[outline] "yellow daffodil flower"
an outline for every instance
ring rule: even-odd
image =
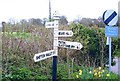
[[[96,71],[97,70],[94,70],[94,74]]]
[[[79,75],[82,75],[82,73],[79,73]]]
[[[101,71],[104,73],[104,70]]]
[[[97,76],[97,73],[95,73],[94,76]]]
[[[91,74],[92,72],[93,71],[88,72]]]
[[[111,74],[106,74],[107,77],[111,76],[109,75]]]
[[[80,74],[82,74],[82,70],[79,70]]]
[[[99,71],[98,74],[99,75],[102,73]]]
[[[76,75],[77,78],[80,78],[78,77],[80,76]]]
[[[101,77],[101,75],[98,76]]]
[[[100,67],[97,69],[101,70],[103,68]]]

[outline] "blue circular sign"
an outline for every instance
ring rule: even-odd
[[[113,10],[106,10],[103,14],[103,22],[108,26],[113,26],[117,25],[118,21],[118,14]]]

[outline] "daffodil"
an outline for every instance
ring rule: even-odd
[[[82,73],[79,73],[79,75],[82,75]]]
[[[101,73],[99,70],[98,74],[100,75]]]
[[[93,71],[88,72],[91,74],[92,72]]]
[[[101,71],[104,73],[104,70]]]
[[[76,75],[77,78],[80,78],[78,77],[80,76]]]
[[[101,70],[103,68],[100,67],[97,69]]]
[[[98,76],[101,77],[101,75]]]
[[[14,34],[14,35],[18,33],[16,32],[11,33]]]
[[[111,76],[109,75],[111,74],[106,74],[107,77]]]
[[[79,70],[80,74],[82,74],[82,70]]]
[[[97,76],[97,73],[94,73],[94,76]]]
[[[97,70],[94,70],[94,74],[96,71]]]

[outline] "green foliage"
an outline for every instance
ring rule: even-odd
[[[23,79],[23,80],[28,79],[30,78],[32,73],[31,72],[31,71],[26,68],[22,68],[21,68],[12,67],[8,69],[11,69],[11,73],[8,74],[4,74],[3,79],[11,79],[15,80],[16,79],[20,80]]]
[[[99,66],[103,66],[109,62],[107,62],[108,58],[108,52],[109,52],[107,48],[106,49],[106,44],[105,29],[103,28],[99,28],[96,26],[91,27],[87,27],[81,24],[76,23],[78,24],[73,23],[72,25],[71,23],[71,28],[74,34],[72,37],[72,41],[76,41],[81,43],[83,46],[83,48],[82,48],[80,53],[77,53],[77,54],[79,58],[75,58],[78,59],[82,59],[83,61],[83,58],[88,59],[85,61],[87,61],[85,65],[89,66],[93,66],[97,67]],[[118,40],[114,39],[112,43],[112,60],[114,57],[114,55],[118,45],[117,45]],[[80,60],[81,61],[80,63],[81,65],[81,62],[84,63]]]
[[[119,42],[120,44],[120,39],[118,38],[113,38],[113,41],[116,47],[115,51],[116,49],[115,54],[117,57],[120,57],[120,46]]]
[[[67,64],[58,64],[58,69],[57,67],[58,71],[57,69],[58,74],[57,72],[57,78],[60,79],[67,79],[68,77],[68,69]]]
[[[101,40],[101,36],[99,34],[98,29],[94,28],[95,27],[92,28],[86,27],[80,24],[72,24],[71,28],[72,26],[72,30],[74,33],[73,38],[72,36],[73,41],[77,41],[81,43],[82,43],[83,47],[82,52],[86,58],[87,55],[89,59],[89,57],[93,58],[96,58],[97,60],[101,58],[97,58],[100,57],[100,50],[101,46],[99,42],[101,41],[100,38]],[[92,62],[92,59],[91,60]]]
[[[20,67],[16,68],[15,66],[12,66],[9,68],[10,72],[9,74],[3,74],[3,80],[8,80],[6,81],[11,80],[31,80],[38,79],[39,80],[44,79],[48,79],[48,77],[44,75],[37,73],[36,73],[32,71],[28,68],[25,67],[21,68]]]
[[[120,58],[120,49],[119,49],[117,50],[116,51],[116,56]]]

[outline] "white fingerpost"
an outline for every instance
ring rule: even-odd
[[[68,48],[69,49],[73,49],[80,50],[83,46],[81,43],[77,42],[72,42],[68,41],[58,40],[58,47]]]
[[[33,59],[34,59],[35,62],[37,62],[51,57],[55,56],[55,54],[54,50],[48,50],[50,51],[46,51],[41,53],[35,54]]]
[[[58,30],[60,31],[55,31],[54,36],[57,37],[69,37],[73,36],[73,32],[70,30]]]
[[[56,26],[55,22],[46,22],[45,25],[46,28],[52,28],[56,27]]]

